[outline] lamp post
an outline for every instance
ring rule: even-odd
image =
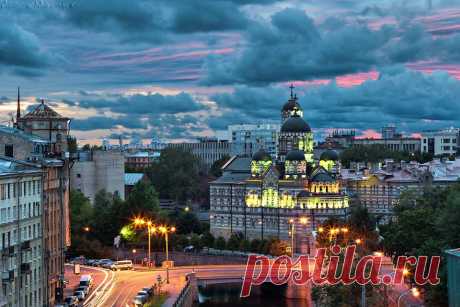
[[[398,296],[397,303],[397,307],[401,306],[400,305],[400,302],[401,298],[410,293],[412,294],[412,296],[416,298],[420,296],[420,292],[419,289],[414,287],[414,288],[409,289]]]
[[[147,226],[148,238],[148,266],[150,266],[151,262],[151,234],[155,232],[156,230],[151,220],[147,220],[147,221],[141,218],[135,218],[134,221],[134,225],[137,226],[142,226],[146,225]]]
[[[175,227],[161,226],[159,227],[158,228],[159,232],[165,235],[166,255],[166,261],[169,261],[169,250],[168,246],[169,238],[168,234],[170,233],[174,233],[176,230],[176,228]]]

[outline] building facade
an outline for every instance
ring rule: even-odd
[[[237,155],[243,157],[252,157],[259,149],[263,148],[274,159],[276,159],[278,150],[278,141],[280,126],[279,124],[265,124],[248,124],[232,125],[228,126],[228,133],[231,139],[231,156]]]
[[[44,277],[44,255],[42,231],[43,225],[42,178],[42,171],[37,167],[31,164],[12,159],[0,158],[0,238],[2,286],[0,290],[0,301],[4,301],[2,306],[42,306],[46,299],[45,292],[47,286]]]
[[[122,199],[125,199],[125,186],[124,182],[125,172],[125,158],[124,153],[116,150],[90,150],[92,151],[79,152],[79,158],[74,163],[70,171],[70,185],[72,189],[82,192],[93,203],[97,193],[102,190],[116,195]]]
[[[459,147],[460,137],[460,128],[450,128],[446,129],[437,131],[425,132],[422,135],[422,144],[421,148],[422,152],[429,153],[435,156],[449,156],[456,155]]]
[[[416,162],[406,162],[396,163],[391,160],[386,160],[383,166],[376,165],[373,167],[357,164],[353,169],[342,169],[340,175],[343,189],[350,195],[351,199],[355,200],[368,209],[368,211],[377,217],[381,223],[385,223],[391,220],[393,215],[394,206],[398,204],[402,192],[410,190],[416,193],[422,193],[424,189],[434,186],[443,187],[458,181],[460,177],[460,160],[450,161],[435,160],[424,164],[420,164]]]
[[[312,232],[325,220],[331,217],[344,218],[349,214],[348,198],[341,190],[335,171],[337,161],[328,161],[331,166],[329,170],[313,161],[313,135],[309,126],[302,117],[302,108],[293,94],[281,110],[281,119],[283,123],[279,132],[278,155],[275,159],[261,147],[251,158],[234,156],[223,166],[223,176],[210,183],[210,225],[213,235],[227,238],[234,233],[240,233],[247,239],[276,237],[284,240],[288,240],[291,227],[295,224],[296,236],[294,251],[308,252],[313,242]]]
[[[180,148],[191,153],[200,160],[201,163],[204,168],[209,169],[215,161],[219,160],[231,154],[231,144],[226,140],[219,140],[215,138],[200,138],[197,143],[172,143],[168,145],[168,147],[175,148]]]
[[[22,117],[21,114],[19,96],[15,128],[0,128],[0,151],[7,156],[12,156],[16,159],[30,161],[42,169],[43,175],[42,185],[43,189],[42,201],[43,211],[43,224],[40,230],[43,241],[43,257],[44,263],[42,273],[47,284],[43,289],[43,304],[52,307],[63,292],[64,284],[64,254],[70,244],[69,201],[69,170],[72,153],[68,151],[74,147],[75,139],[69,136],[69,119],[60,115],[48,106],[43,101],[30,112]]]
[[[158,160],[160,156],[160,152],[154,151],[142,150],[144,151],[126,152],[125,155],[125,164],[128,169],[133,170],[137,170],[141,171],[146,169],[150,167]]]

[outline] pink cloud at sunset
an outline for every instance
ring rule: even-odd
[[[356,136],[356,139],[377,139],[382,138],[382,134],[372,129],[369,129],[361,131],[361,134]]]

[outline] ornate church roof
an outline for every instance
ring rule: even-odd
[[[41,103],[30,112],[21,118],[24,119],[61,119],[65,120],[66,119],[44,103],[44,100],[42,100]]]
[[[257,161],[271,161],[272,159],[272,157],[262,148],[261,148],[253,155],[252,160]]]
[[[331,149],[328,149],[322,153],[320,157],[320,160],[324,160],[325,161],[329,160],[333,161],[337,161],[339,160],[339,156],[337,152],[335,150]]]
[[[304,151],[300,150],[292,150],[287,153],[285,160],[290,161],[301,161],[305,160],[305,155]]]
[[[282,126],[281,128],[281,132],[311,132],[311,129],[307,122],[302,118],[296,115],[293,115],[293,116],[286,120]]]
[[[299,103],[298,102],[297,97],[292,97],[283,105],[282,110],[283,111],[291,111],[297,109],[301,110],[302,109]]]

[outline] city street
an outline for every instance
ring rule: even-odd
[[[121,307],[132,306],[133,299],[138,291],[143,287],[148,287],[157,282],[158,274],[164,281],[166,278],[166,273],[164,269],[159,269],[150,271],[122,271],[114,273],[116,275],[113,287],[108,294],[106,298],[102,301],[100,306],[110,306]],[[205,278],[216,276],[220,277],[242,275],[244,271],[244,266],[235,265],[225,266],[217,266],[210,266],[184,267],[172,269],[169,274],[170,278],[170,283],[163,286],[162,290],[170,293],[170,298],[165,302],[165,306],[170,306],[174,301],[174,296],[180,292],[185,282],[185,275],[193,271],[197,272],[197,277]]]

